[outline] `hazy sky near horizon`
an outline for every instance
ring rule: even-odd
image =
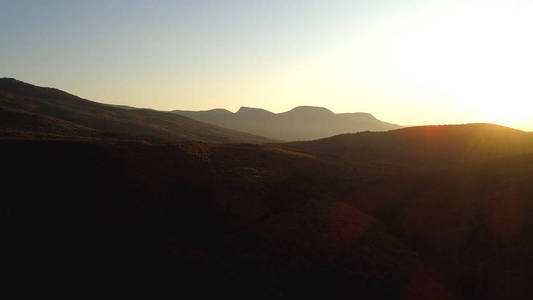
[[[335,112],[368,112],[385,121],[408,125],[485,122],[496,123],[533,131],[533,0],[369,0],[365,1],[281,0],[258,1],[248,0],[70,1],[0,0],[0,77],[13,77],[33,84],[56,87],[94,101],[166,110],[177,109],[197,110],[224,108],[235,111],[241,106],[260,107],[276,112],[285,111],[299,105],[324,106]]]

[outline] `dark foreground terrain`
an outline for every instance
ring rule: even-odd
[[[0,79],[0,164],[2,172],[0,211],[2,222],[1,272],[2,286],[14,288],[17,293],[25,291],[43,292],[41,287],[57,292],[75,286],[76,296],[103,290],[104,286],[121,287],[121,293],[157,284],[176,296],[253,298],[388,299],[533,299],[533,163],[533,134],[489,124],[414,127],[385,132],[365,132],[339,135],[314,141],[269,144],[269,139],[210,125],[170,113],[109,106],[85,100],[58,90],[36,87],[11,79]]]
[[[530,299],[533,295],[533,235],[533,151],[531,134],[492,125],[475,124],[471,125],[409,128],[385,133],[361,133],[308,142],[261,146],[245,144],[224,145],[195,142],[163,142],[86,138],[5,138],[0,141],[2,172],[2,217],[4,224],[2,272],[9,278],[5,283],[32,286],[37,283],[63,286],[82,283],[95,290],[103,284],[159,282],[171,286],[176,294],[269,298],[440,299]]]

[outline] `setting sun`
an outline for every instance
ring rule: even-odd
[[[533,125],[533,89],[531,85],[533,78],[533,40],[529,37],[533,22],[533,1],[510,1],[503,5],[498,1],[462,2],[433,8],[413,19],[403,16],[392,19],[397,25],[390,38],[382,46],[383,50],[384,68],[390,67],[390,71],[395,72],[394,80],[439,94],[442,98],[468,110],[473,119],[532,129]]]
[[[383,17],[361,32],[350,33],[336,39],[339,46],[326,53],[323,68],[318,73],[331,74],[323,70],[335,71],[338,76],[331,79],[342,81],[327,92],[351,93],[356,99],[369,99],[376,104],[371,109],[386,113],[388,118],[404,124],[423,123],[428,121],[416,115],[422,112],[445,122],[494,122],[529,130],[533,130],[533,55],[533,40],[530,36],[533,25],[533,1],[449,1],[431,6],[427,6],[410,13],[401,12]],[[340,110],[349,109],[349,101]],[[450,118],[450,110],[454,112],[456,119]],[[338,99],[343,96],[335,94]]]

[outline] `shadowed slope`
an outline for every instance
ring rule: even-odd
[[[404,129],[393,132],[345,135],[312,142],[275,145],[224,145],[193,142],[159,143],[100,140],[92,141],[0,140],[3,171],[8,173],[1,210],[9,232],[4,238],[9,262],[3,269],[9,272],[8,278],[32,281],[96,278],[111,280],[169,280],[175,290],[206,294],[288,298],[303,296],[311,298],[420,299],[531,299],[533,232],[533,154],[528,133],[488,124],[434,126]],[[297,152],[296,147],[308,146],[307,153]],[[68,275],[52,276],[50,268]]]
[[[343,201],[348,191],[342,180],[347,174],[335,165],[307,156],[258,145],[220,145],[191,142],[161,144],[130,142],[86,141],[18,141],[0,140],[0,157],[10,157],[3,164],[3,171],[10,174],[1,206],[3,220],[7,224],[8,234],[3,237],[5,251],[10,261],[2,266],[10,281],[22,281],[27,284],[38,282],[69,284],[73,281],[90,282],[92,290],[102,281],[146,284],[150,280],[171,282],[173,291],[183,296],[190,292],[199,295],[249,297],[264,299],[306,297],[376,296],[380,299],[400,299],[405,292],[410,276],[422,266],[414,253],[401,241],[388,233],[378,221]]]
[[[89,138],[102,135],[102,126],[120,127],[133,122],[142,128],[174,122],[176,116],[148,110],[121,110],[81,99],[54,89],[44,89],[15,82],[10,92],[0,88],[0,120],[4,130],[55,136],[54,140],[0,137],[0,154],[2,170],[6,175],[0,211],[5,227],[3,254],[7,259],[2,268],[7,285],[14,281],[29,286],[38,283],[67,285],[71,282],[89,282],[92,290],[101,281],[146,284],[149,280],[168,281],[179,295],[223,296],[265,298],[453,299],[531,299],[533,294],[533,236],[533,134],[489,124],[414,127],[387,132],[367,132],[341,135],[316,141],[268,145],[233,144],[227,145],[193,142],[132,141]],[[242,109],[250,120],[272,118],[270,112]],[[328,111],[303,109],[310,121]]]
[[[111,135],[124,137],[193,140],[222,143],[236,143],[240,142],[255,143],[269,142],[269,139],[256,136],[207,124],[170,113],[146,109],[123,109],[86,100],[56,89],[38,87],[15,80],[5,78],[0,80],[0,114],[7,117],[1,119],[0,130],[3,135],[17,136],[32,135],[89,136],[106,136]]]

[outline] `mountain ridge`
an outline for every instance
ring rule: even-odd
[[[381,121],[369,113],[360,112],[352,113],[335,113],[325,107],[309,106],[299,106],[284,112],[276,113],[260,108],[242,106],[234,113],[224,109],[216,109],[200,111],[191,111],[175,110],[171,112],[211,124],[246,132],[279,140],[287,141],[310,140],[318,139],[345,133],[351,133],[365,131],[384,131],[402,128],[402,126]]]
[[[475,163],[496,158],[533,153],[533,137],[531,133],[499,125],[487,123],[472,123],[456,125],[434,125],[410,127],[384,132],[363,132],[351,134],[344,134],[312,141],[292,142],[279,145],[284,148],[314,155],[324,155],[350,162],[376,162],[394,164],[417,163],[433,167],[437,164],[459,164],[465,162]]]
[[[0,133],[4,136],[44,135],[100,137],[105,136],[166,139],[189,140],[218,143],[266,143],[274,141],[270,139],[201,122],[179,115],[155,110],[116,106],[90,101],[55,88],[41,87],[33,85],[11,78],[0,78],[0,113],[3,117],[0,126]],[[26,120],[21,123],[20,118]]]

